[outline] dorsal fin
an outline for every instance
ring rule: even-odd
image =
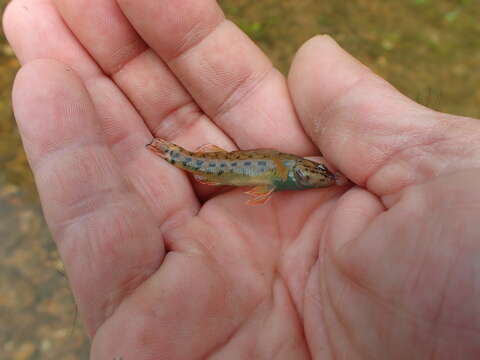
[[[196,149],[195,152],[203,153],[214,152],[227,152],[227,151],[213,144],[205,144]]]

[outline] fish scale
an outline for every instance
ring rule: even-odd
[[[256,186],[247,193],[255,197],[247,203],[252,204],[264,203],[274,191],[291,190],[300,190],[346,184],[347,180],[339,173],[333,174],[324,165],[295,155],[267,149],[243,150],[228,152],[213,145],[205,145],[195,152],[189,151],[175,144],[162,139],[154,138],[151,143],[147,144],[147,148],[173,165],[194,174],[195,178],[202,183],[213,185]]]

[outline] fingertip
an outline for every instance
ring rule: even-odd
[[[59,96],[63,96],[67,93],[71,96],[85,96],[85,91],[77,91],[83,89],[83,83],[71,68],[61,62],[51,59],[36,59],[22,66],[16,75],[13,86],[12,95],[13,104],[17,117],[19,112],[30,109],[25,103],[29,103],[33,101],[35,105],[40,106]]]
[[[2,26],[6,39],[13,48],[14,41],[14,37],[16,33],[16,24],[17,24],[16,20],[19,15],[20,6],[19,5],[19,0],[13,0],[8,2],[6,7],[2,16]]]
[[[332,68],[337,69],[343,66],[348,66],[347,70],[351,72],[369,71],[369,69],[348,53],[329,35],[316,35],[304,43],[295,54],[289,76],[298,76],[299,71],[302,73],[304,66],[308,66],[308,71],[314,71],[314,75],[331,73]]]
[[[292,95],[293,100],[303,120],[307,114],[307,121],[313,116],[317,116],[330,102],[361,79],[366,76],[374,74],[368,68],[341,48],[334,39],[327,35],[318,35],[308,41],[300,48],[293,61],[288,80]]]
[[[73,70],[63,63],[50,59],[40,59],[29,62],[20,68],[15,79],[12,92],[12,103],[16,120],[20,130],[25,148],[33,166],[45,153],[84,134],[88,134],[97,130],[91,130],[96,127],[93,123],[94,113],[90,98],[82,82]]]

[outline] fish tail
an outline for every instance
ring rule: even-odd
[[[185,150],[177,145],[166,140],[158,138],[153,138],[151,142],[146,145],[147,150],[148,149],[157,155],[163,158],[169,160],[172,152],[172,151],[177,152],[184,152]]]

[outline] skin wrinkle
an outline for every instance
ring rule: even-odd
[[[89,259],[87,267],[94,267],[93,269],[89,269],[93,275],[101,272],[95,266],[98,262],[93,260],[98,252],[94,249],[93,242],[87,238],[90,232],[85,230],[89,227],[81,224],[92,218],[83,218],[82,221],[72,223],[65,231],[74,226],[77,225],[81,228],[83,232],[79,232],[76,230],[69,231],[77,235],[77,237],[70,236],[66,236],[64,241],[56,241],[64,259],[76,259],[76,247],[79,246],[78,235],[88,235],[83,238],[83,240],[81,245],[83,253],[88,247],[88,256],[83,257]],[[97,317],[96,321],[90,320],[86,322],[89,324],[87,330],[91,338],[93,337],[109,316],[105,311],[105,309],[113,309],[110,315],[114,313],[115,308],[121,303],[122,299],[114,306],[110,301],[110,296],[102,299],[96,297],[93,301],[98,304],[96,312],[91,314],[93,318]],[[69,260],[66,264],[71,264],[67,267],[78,267],[79,263],[73,260]],[[77,282],[77,289],[80,293],[84,291],[84,284],[80,286]],[[80,267],[85,267],[84,264]],[[70,241],[66,241],[68,238]],[[99,317],[98,314],[102,314]]]
[[[158,213],[158,211],[164,211],[165,207],[162,198],[169,194],[169,188],[171,185],[173,180],[170,174],[178,173],[178,176],[176,182],[179,183],[183,182],[188,184],[188,178],[182,173],[180,169],[173,167],[166,163],[161,162],[157,165],[162,169],[162,173],[169,176],[156,176],[154,182],[149,181],[149,177],[137,177],[135,183],[135,188],[141,193],[143,198],[148,200],[149,209],[151,209],[154,213]],[[199,210],[198,205],[193,207],[187,207],[191,212],[192,217],[197,214]],[[178,205],[180,209],[186,205],[181,201],[175,201]],[[164,221],[163,219],[157,217],[158,222]],[[140,150],[146,151],[143,145]],[[172,207],[172,203],[168,203],[168,207]],[[144,156],[151,156],[145,152]],[[187,191],[193,191],[190,187]]]
[[[66,239],[64,234],[68,233],[69,226],[75,225],[82,222],[82,219],[93,217],[97,213],[101,213],[105,211],[105,208],[114,205],[131,202],[130,196],[125,197],[112,202],[112,200],[118,197],[118,193],[116,189],[108,188],[104,190],[91,195],[86,194],[85,197],[71,205],[70,208],[78,208],[75,215],[69,216],[59,222],[50,225],[55,238],[59,240],[63,238]],[[131,195],[131,192],[125,192],[126,195]]]
[[[57,167],[52,168],[53,165],[58,163],[57,156],[62,155],[57,152],[61,150],[57,150],[56,153],[50,153],[50,156],[45,156],[40,160],[35,168],[35,172],[37,181],[39,183],[49,182],[52,175],[55,175],[59,179],[63,178],[63,170],[60,174],[56,171]],[[82,190],[82,194],[79,193],[68,202],[66,199],[56,200],[61,202],[62,205],[71,207],[79,203],[90,201],[93,195],[89,194]],[[119,190],[122,192],[131,192],[129,186],[122,181],[116,181],[100,191],[104,193],[111,191],[115,191]],[[114,172],[114,170],[110,171],[106,171],[93,175],[100,179],[108,178],[109,174]],[[96,171],[95,167],[102,168],[98,166],[92,167],[88,167],[82,170],[82,172],[88,174],[89,172]],[[71,152],[71,146],[62,149],[62,152]],[[67,220],[69,219],[65,219],[60,222]],[[82,144],[81,146],[86,146]]]
[[[297,308],[291,293],[288,289],[289,289],[288,282],[282,273],[280,267],[275,268],[275,274],[279,274],[277,278],[280,280],[280,283],[286,290],[288,301],[290,305],[294,310],[295,319],[299,325],[299,328],[301,331],[302,347],[308,349],[307,344],[307,339],[305,335],[305,328],[303,318],[300,314],[299,309]],[[275,285],[272,285],[271,293],[274,294],[273,287]],[[273,296],[273,302],[275,302],[275,296]],[[275,280],[271,284],[275,284]],[[307,358],[311,359],[311,355]],[[280,348],[277,350],[279,351],[282,349]],[[309,354],[311,352],[305,351]],[[288,344],[282,344],[285,346]],[[273,356],[270,358],[274,358]]]
[[[330,113],[335,112],[337,107],[338,103],[344,98],[359,84],[363,81],[371,81],[367,75],[361,75],[351,83],[336,94],[329,100],[319,112],[314,114],[310,114],[313,125],[314,123],[313,133],[324,135],[326,129],[330,127],[328,122],[335,120],[335,117],[331,116],[325,116]],[[322,144],[318,144],[320,149]]]
[[[398,147],[384,158],[380,164],[370,172],[370,174],[366,176],[365,181],[365,185],[367,189],[373,193],[375,193],[372,187],[369,183],[371,182],[373,177],[380,173],[382,169],[387,167],[396,161],[402,160],[402,154],[416,148],[420,148],[424,152],[429,155],[434,154],[435,156],[436,152],[434,151],[430,151],[427,149],[433,145],[436,145],[445,141],[451,140],[442,136],[437,138],[426,139],[422,142],[417,143],[410,145],[405,144],[405,147]],[[403,187],[391,193],[387,194],[377,194],[380,195],[389,195],[393,193],[397,192],[408,186],[410,184],[403,184]],[[414,171],[415,169],[410,168],[409,171]],[[396,160],[397,156],[401,159]]]
[[[75,138],[75,141],[72,141],[73,136],[63,137],[61,142],[41,141],[39,141],[38,134],[34,133],[29,134],[29,131],[25,131],[21,126],[23,142],[31,148],[40,143],[42,144],[41,149],[37,149],[34,158],[31,151],[28,154],[30,166],[35,174],[42,171],[43,164],[52,161],[51,158],[62,157],[63,153],[67,153],[73,149],[82,147],[89,148],[93,146],[101,147],[102,145],[100,138],[100,130],[96,134],[87,138],[83,137],[79,140],[81,138]]]
[[[332,310],[333,314],[337,320],[337,324],[339,324],[344,330],[345,338],[348,339],[351,347],[358,350],[352,352],[359,354],[364,353],[361,351],[359,351],[358,344],[354,339],[355,337],[348,326],[348,321],[341,315],[342,311],[336,306],[334,302],[330,291],[328,285],[323,287],[323,289],[329,302],[329,306]],[[354,281],[340,270],[339,273],[352,285],[360,290],[366,294],[375,295],[371,290],[367,288]],[[378,301],[380,305],[392,310],[393,306],[386,306],[388,305],[392,305],[381,301]],[[333,350],[331,352],[335,358],[338,357],[334,354],[339,350],[333,346],[333,342],[329,340]],[[374,299],[381,300],[378,298],[369,296]],[[371,358],[375,358],[373,355]],[[323,311],[324,306],[322,306]]]
[[[201,111],[196,103],[191,98],[183,103],[173,107],[161,115],[161,119],[157,124],[155,128],[151,130],[153,135],[168,140],[174,140],[180,133],[185,133],[199,120],[205,115]]]
[[[215,106],[216,108],[211,116],[212,119],[216,119],[221,117],[225,114],[232,110],[235,106],[240,104],[254,93],[256,89],[260,87],[268,77],[268,75],[272,73],[273,67],[269,61],[268,64],[268,68],[257,74],[251,72],[239,79],[235,85],[220,103]],[[201,39],[193,45],[184,49],[176,56],[167,60],[166,63],[171,69],[173,63],[177,62],[182,58],[186,56],[196,47],[202,43],[205,39],[216,31],[224,24],[232,25],[231,21],[227,20],[223,18],[214,28]],[[237,94],[244,89],[240,96]]]
[[[233,221],[234,220],[227,217],[221,216],[222,221],[227,221],[228,223],[235,231],[232,231],[242,238],[242,242],[241,240],[240,243],[246,245],[249,249],[251,246],[248,240],[249,238],[243,229],[238,223]],[[264,273],[258,263],[252,259],[250,259],[250,263],[251,263],[253,268],[257,270],[257,273],[263,275]],[[207,226],[211,228],[215,229],[219,226],[208,221],[207,217],[199,215],[201,219]],[[216,206],[220,211],[222,207],[217,204]],[[228,209],[221,215],[228,213]],[[273,274],[273,269],[268,270]],[[199,242],[204,246],[203,242]]]
[[[440,239],[442,225],[440,221],[439,229],[437,233],[437,236],[432,238],[429,242],[425,243],[425,241],[416,244],[425,245],[421,250],[422,254],[420,261],[421,266],[417,269],[417,273],[415,277],[411,288],[411,292],[414,293],[422,289],[420,285],[420,278],[423,272],[428,255],[432,253],[429,249],[435,250],[434,240]],[[423,196],[424,201],[423,204],[417,207],[427,209],[432,207],[431,201],[425,196]],[[417,204],[420,197],[416,191],[416,199]],[[418,238],[423,238],[422,234],[416,234]],[[418,258],[418,252],[419,253],[418,248],[415,252]],[[433,323],[435,320],[435,316],[431,320]],[[407,291],[405,291],[405,297],[407,297]],[[411,277],[407,275],[407,279]],[[426,202],[429,202],[428,207]],[[440,311],[441,307],[437,310]]]
[[[115,312],[122,303],[135,292],[135,290],[151,277],[150,276],[156,272],[164,262],[165,256],[158,261],[157,257],[152,258],[152,262],[149,264],[145,261],[137,267],[144,270],[140,272],[131,270],[131,266],[127,265],[130,269],[129,276],[125,277],[121,282],[122,286],[117,286],[112,289],[100,307],[102,309],[103,319],[100,325],[106,322],[107,319],[114,315]],[[117,229],[124,230],[124,225],[118,223],[119,219],[116,220],[118,224]],[[127,232],[133,233],[132,229],[128,229]],[[119,237],[128,238],[128,236],[122,236],[120,233]],[[159,240],[161,242],[161,234]]]
[[[325,308],[323,300],[321,294],[320,296],[312,292],[307,289],[305,292],[303,297],[304,301],[304,307],[307,307],[307,300],[309,300],[318,306],[320,309],[321,318],[324,325],[324,327],[328,325],[325,319]],[[328,347],[328,352],[331,356],[332,360],[336,359],[335,351],[333,351],[334,347],[330,334],[330,332],[326,331],[326,335]],[[326,291],[325,286],[323,281],[322,283],[320,293]],[[322,267],[323,261],[320,260],[319,266]],[[307,344],[309,343],[308,340],[310,338],[307,338]],[[306,287],[308,289],[308,283]],[[315,263],[312,267],[316,265]]]
[[[107,69],[103,69],[108,76],[112,78],[121,73],[126,66],[137,59],[142,57],[143,54],[151,50],[141,39],[137,38],[126,44],[112,53],[112,58],[118,60],[108,65]]]
[[[184,48],[181,44],[177,50],[171,57],[165,58],[163,55],[162,58],[171,70],[173,64],[179,61],[183,58],[189,56],[189,53],[195,49],[198,46],[209,36],[219,27],[221,23],[225,21],[224,19],[216,25],[207,33],[202,37],[197,39],[197,41],[192,44],[185,45]]]
[[[108,84],[116,86],[115,82],[109,77],[101,75],[102,76],[91,76],[90,78],[86,78],[83,82],[90,99],[92,99],[92,104],[99,121],[102,133],[107,135],[108,143],[108,147],[112,150],[119,147],[119,145],[136,136],[144,136],[148,133],[139,129],[135,132],[129,131],[118,131],[118,127],[111,112],[105,113],[101,111],[103,104],[98,104],[95,100],[95,93],[93,89],[97,88],[94,84],[101,84],[105,79]],[[141,116],[138,111],[125,93],[121,92],[122,96],[129,100],[129,104],[132,108],[132,116],[136,116],[140,120]],[[115,131],[114,132],[109,129],[114,127]],[[118,155],[114,157],[118,160]],[[114,135],[111,133],[115,133],[115,137]],[[115,155],[115,152],[111,152]]]
[[[42,54],[41,58],[48,58],[54,60],[60,61],[66,65],[71,67],[80,78],[85,80],[91,77],[102,75],[102,72],[88,53],[87,54],[82,47],[80,51],[82,55],[86,55],[89,59],[89,64],[88,69],[80,67],[76,68],[78,61],[75,61],[75,56],[79,53],[76,51],[73,55],[73,57],[61,58],[56,53],[54,57],[47,56],[47,54]],[[69,28],[65,24],[56,7],[50,0],[34,0],[36,6],[39,3],[51,9],[56,21],[62,24],[61,25],[69,35],[74,36]],[[53,20],[42,16],[40,19],[44,19],[44,24],[49,25]],[[14,0],[9,3],[13,7],[14,2],[20,2],[29,3],[26,1]],[[22,64],[25,65],[24,56],[19,56]],[[22,5],[20,8],[27,9],[27,5]],[[48,36],[50,32],[46,29],[46,36]],[[51,16],[51,13],[46,14]],[[41,12],[45,14],[45,11]]]
[[[346,281],[348,281],[351,285],[367,295],[368,298],[376,300],[377,304],[389,310],[389,313],[408,319],[411,325],[418,324],[430,328],[432,325],[432,319],[423,317],[418,314],[413,313],[405,307],[385,300],[380,297],[371,289],[354,279],[343,271],[341,267],[337,264],[336,268]],[[438,322],[437,323],[436,329],[443,327],[458,329],[468,332],[479,333],[480,329],[464,327],[460,327],[450,324],[442,324]],[[328,295],[330,301],[330,305],[336,315],[340,316],[341,309],[337,309],[330,295]],[[424,333],[422,334],[429,337],[432,339],[439,337],[431,333]],[[324,290],[329,294],[328,288]],[[343,323],[340,319],[338,323]],[[443,339],[445,335],[441,338]]]
[[[193,27],[187,31],[184,37],[178,45],[176,50],[169,57],[165,58],[165,62],[170,66],[172,62],[176,62],[187,54],[199,45],[215,31],[223,23],[227,21],[222,14],[222,15],[217,23],[211,23],[208,27],[203,30],[205,24],[199,21],[195,24],[191,26]]]
[[[224,346],[228,344],[237,333],[249,322],[256,311],[264,302],[263,300],[264,298],[268,299],[268,294],[265,294],[252,308],[252,310],[237,324],[223,341],[217,344],[214,344],[211,350],[208,350],[206,354],[200,358],[207,358],[214,355],[215,353],[220,351]],[[215,264],[217,265],[219,264],[216,258],[212,253],[210,248],[206,246],[203,242],[200,242],[201,245],[206,251],[199,253],[202,258],[208,259],[207,263]],[[223,281],[226,284],[230,283],[229,279],[221,272],[215,271],[216,275],[220,277]],[[158,317],[157,313],[155,309],[151,309],[151,313],[154,317]],[[184,253],[176,252],[180,255],[184,255]],[[208,254],[207,258],[204,254]],[[172,252],[168,253],[172,255]]]
[[[306,273],[304,285],[302,291],[299,293],[302,294],[299,304],[304,306],[300,309],[296,306],[296,302],[294,302],[297,313],[303,315],[304,313],[306,290],[312,269],[314,267],[320,256],[319,254],[320,242],[314,242],[318,245],[313,249],[313,254],[314,254],[311,258],[310,265],[306,269]],[[305,219],[302,223],[306,225],[302,228],[299,228],[298,234],[293,237],[297,240],[300,237],[302,232],[306,229],[312,217],[316,216],[316,213],[311,211],[307,211]],[[297,241],[295,241],[290,244],[292,247]],[[280,272],[282,272],[282,267],[283,262],[280,266]],[[315,208],[316,209],[318,205],[316,205]],[[322,234],[319,235],[321,238]],[[288,249],[285,251],[288,252]]]
[[[146,282],[162,265],[167,253],[165,253],[164,259],[161,261],[150,264],[143,263],[141,266],[137,266],[140,269],[150,268],[149,272],[144,270],[140,272],[138,271],[132,270],[126,278],[121,282],[121,286],[118,286],[112,289],[109,295],[104,301],[104,303],[99,306],[104,317],[101,322],[94,330],[95,334],[99,328],[109,320],[113,316],[120,305],[132,296],[134,296],[136,290]]]
[[[271,64],[264,70],[259,73],[255,73],[251,72],[247,75],[237,80],[237,84],[227,93],[224,99],[217,105],[215,110],[212,115],[212,119],[219,119],[249,98],[254,95],[256,91],[263,85],[268,78],[275,70]],[[219,121],[220,125],[221,121]]]
[[[179,203],[177,207],[171,207],[171,210],[165,213],[160,225],[158,226],[163,237],[166,250],[171,251],[176,247],[172,246],[174,236],[172,236],[176,229],[180,227],[193,218],[197,216],[199,210],[194,214],[184,209],[183,204]]]
[[[307,290],[305,290],[304,299],[304,304],[306,304],[307,296],[319,304],[321,316],[325,328],[328,326],[325,314],[325,295],[330,301],[329,305],[333,310],[333,314],[338,320],[339,315],[333,305],[332,298],[327,281],[326,276],[320,284],[318,295],[313,293],[307,294]],[[325,239],[329,231],[328,225],[324,232],[322,237],[319,242],[319,249],[317,261],[319,263],[319,267],[325,274],[327,270],[328,272],[326,258],[328,255],[328,245],[329,245]],[[336,353],[337,351],[335,344],[329,331],[325,331],[327,339],[328,349],[329,354],[332,356],[333,360],[336,360],[338,357]],[[340,325],[345,329],[345,325],[339,321]],[[313,263],[309,274],[311,274],[311,269],[316,265]],[[331,224],[327,220],[325,224]],[[329,212],[329,214],[333,214],[335,212]],[[347,335],[352,335],[347,331]]]
[[[226,340],[222,342],[213,347],[212,349],[202,356],[202,358],[207,359],[215,355],[226,347],[229,343],[245,326],[249,324],[249,323],[254,317],[255,313],[259,307],[261,307],[264,303],[263,299],[253,306],[252,309],[236,327],[232,331],[225,339]],[[253,350],[256,346],[255,345],[259,337],[255,337],[255,341],[252,347]],[[265,318],[268,316],[266,315],[263,317]]]
[[[433,316],[432,320],[432,324],[434,329],[439,329],[442,325],[442,318],[448,310],[445,310],[445,305],[447,302],[447,295],[449,294],[448,289],[452,286],[449,286],[452,282],[453,271],[459,267],[457,266],[460,262],[460,254],[464,248],[464,243],[461,241],[457,241],[457,250],[454,254],[454,256],[449,265],[442,289],[440,293],[440,299],[437,313]],[[453,324],[453,320],[451,326],[458,327]],[[446,322],[445,326],[448,326],[448,322]]]
[[[98,56],[98,45],[91,46],[92,39],[81,37],[83,38],[75,37],[78,43],[104,74],[110,77],[122,69],[131,59],[136,57],[141,53],[148,49],[148,48],[141,38],[135,33],[133,29],[130,29],[129,40],[121,46],[112,50],[108,58],[102,55]],[[98,13],[94,13],[84,10],[96,2],[90,0],[90,4],[84,1],[81,13],[75,15],[89,20],[89,26],[98,26],[103,34],[103,29],[107,29],[115,28],[119,22],[117,16],[122,17],[120,10],[114,1],[112,2],[114,10],[114,18],[105,14],[106,10],[104,4]],[[69,19],[64,19],[61,11],[66,9],[60,5],[61,0],[50,0],[62,20],[70,30],[71,22]],[[126,28],[122,25],[119,29],[122,31]],[[77,22],[73,21],[75,27]],[[84,44],[86,41],[88,45]],[[61,9],[58,9],[59,5]],[[74,14],[70,14],[70,17]]]

